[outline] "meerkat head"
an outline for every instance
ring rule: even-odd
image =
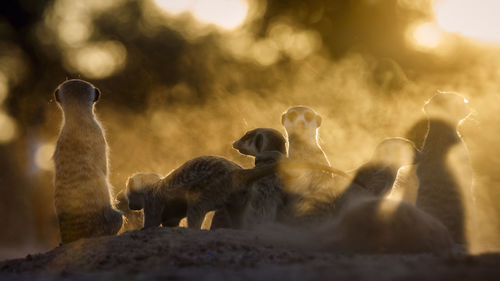
[[[251,130],[245,133],[245,135],[233,143],[233,148],[237,150],[241,153],[245,155],[257,156],[260,153],[267,151],[277,151],[285,155],[286,155],[286,143],[285,139],[282,134],[278,131],[274,129],[268,128],[256,128],[258,129]]]
[[[85,81],[77,79],[73,79],[64,82],[58,86],[54,93],[55,99],[63,108],[68,105],[77,106],[85,106],[92,107],[95,102],[97,102],[100,96],[100,92],[98,88],[95,87],[91,84]]]
[[[420,156],[420,152],[410,140],[403,138],[387,138],[378,144],[372,157],[372,161],[375,161],[379,163],[385,163],[391,166],[400,167],[406,165],[414,164],[418,163]]]
[[[283,113],[281,123],[285,127],[288,138],[292,136],[298,137],[305,141],[312,139],[316,141],[317,139],[317,131],[320,126],[322,121],[322,117],[320,115],[310,108],[305,106],[293,106]]]
[[[461,95],[455,93],[443,92],[438,92],[426,102],[423,109],[426,114],[431,118],[440,119],[451,122],[456,123],[468,117],[471,112],[469,102],[466,98]]]
[[[146,187],[160,180],[161,176],[157,174],[151,173],[142,174],[144,173],[139,173],[135,174],[128,178],[126,185],[126,197],[128,201],[129,205],[129,209],[134,210],[140,210],[144,208],[145,202],[145,197]]]

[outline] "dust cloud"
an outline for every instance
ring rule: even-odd
[[[152,0],[139,4],[132,1],[94,1],[85,9],[75,9],[73,1],[56,0],[45,9],[32,34],[40,45],[39,56],[48,57],[59,65],[40,77],[27,76],[25,68],[19,66],[19,77],[9,78],[0,66],[0,77],[7,77],[9,90],[0,112],[0,124],[19,127],[12,139],[14,150],[1,149],[20,172],[1,183],[6,191],[24,183],[15,180],[22,177],[29,187],[16,194],[28,209],[16,214],[13,206],[7,205],[2,211],[8,216],[26,218],[25,222],[34,225],[23,239],[7,242],[15,233],[0,235],[5,248],[23,246],[49,249],[59,242],[53,202],[51,155],[61,120],[61,114],[51,96],[54,87],[67,78],[87,79],[102,90],[102,98],[96,105],[96,113],[104,128],[109,146],[111,179],[115,194],[124,189],[127,177],[136,172],[151,172],[165,174],[191,158],[202,155],[222,155],[248,168],[253,161],[232,149],[231,144],[248,130],[260,127],[276,128],[282,132],[281,115],[288,107],[299,104],[311,107],[324,117],[320,131],[320,143],[334,167],[346,171],[354,169],[369,160],[378,143],[387,137],[407,137],[420,148],[426,132],[426,118],[422,110],[423,104],[439,90],[459,93],[469,99],[473,113],[457,127],[469,150],[473,167],[475,208],[466,215],[478,218],[477,225],[468,225],[471,248],[476,252],[495,251],[500,247],[500,206],[499,175],[500,132],[496,128],[500,121],[498,106],[500,102],[500,46],[450,34],[440,39],[446,43],[423,49],[413,47],[419,43],[406,35],[404,28],[412,25],[401,26],[401,51],[393,56],[378,50],[377,45],[357,43],[342,51],[323,30],[333,24],[324,3],[308,17],[309,24],[289,13],[277,13],[277,6],[270,1],[249,1],[245,19],[234,30],[220,29],[216,24],[197,20],[195,13],[170,13],[160,10]],[[391,1],[403,11],[420,9],[429,19],[429,7],[401,7],[406,1]],[[43,80],[19,86],[21,77]],[[376,1],[365,1],[357,8],[364,9]],[[10,132],[3,129],[0,133],[2,143]],[[19,96],[33,91],[30,101]],[[33,111],[40,112],[42,118],[33,118]],[[16,226],[11,229],[19,233],[24,226]],[[61,52],[57,60],[53,49]],[[17,119],[9,125],[10,115]]]

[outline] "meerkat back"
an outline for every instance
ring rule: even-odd
[[[111,203],[110,186],[108,179],[107,146],[103,131],[94,114],[94,104],[99,98],[100,94],[99,90],[89,83],[76,79],[63,82],[55,91],[55,98],[63,112],[63,122],[57,142],[53,158],[55,166],[55,205],[60,227],[61,239],[63,243],[74,241],[80,238],[104,235],[116,234],[122,225],[122,214],[113,208]]]

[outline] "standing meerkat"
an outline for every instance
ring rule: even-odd
[[[108,174],[107,144],[101,127],[94,114],[94,104],[99,99],[100,93],[98,89],[89,83],[78,79],[63,82],[55,91],[55,99],[63,112],[63,123],[59,135],[53,158],[55,166],[55,205],[60,227],[61,241],[65,243],[87,237],[116,234],[122,226],[122,214],[112,207]]]
[[[428,131],[423,145],[421,158],[417,170],[419,185],[416,203],[417,207],[437,218],[449,229],[455,241],[459,243],[466,243],[465,228],[466,215],[473,206],[473,196],[472,187],[473,175],[468,150],[457,129],[460,124],[471,112],[467,101],[463,96],[452,93],[437,93],[424,105],[424,111],[428,118]]]
[[[297,219],[304,222],[326,215],[332,210],[331,204],[340,192],[336,190],[334,178],[331,173],[327,173],[322,170],[311,168],[302,168],[298,169],[288,169],[287,176],[283,179],[285,192],[294,196],[288,196],[285,208],[291,219],[290,223],[294,223]],[[309,107],[303,106],[293,106],[283,113],[281,121],[286,131],[288,146],[288,159],[292,162],[306,162],[331,167],[330,163],[318,142],[319,134],[319,128],[322,123],[322,117]]]
[[[135,183],[126,190],[130,208],[135,210],[144,209],[144,228],[158,226],[163,222],[184,212],[183,217],[187,215],[188,227],[199,229],[207,212],[223,208],[231,196],[245,188],[250,182],[277,171],[277,165],[272,165],[251,169],[243,169],[235,163],[225,158],[216,156],[202,156],[189,160],[163,178],[151,184],[135,184],[136,178],[145,176],[140,174],[133,175],[128,181]],[[179,208],[172,207],[173,202]],[[167,207],[168,211],[164,212]]]
[[[250,184],[249,192],[246,203],[243,210],[241,219],[243,228],[253,228],[259,224],[268,223],[276,221],[279,211],[283,204],[283,193],[282,182],[277,174],[272,174],[255,181]],[[286,155],[286,140],[280,132],[274,129],[266,128],[258,128],[247,132],[246,131],[245,135],[233,143],[233,147],[241,153],[255,157],[255,167],[261,167],[268,164],[277,163]]]
[[[288,158],[291,160],[298,160],[307,161],[330,166],[330,163],[318,142],[319,134],[318,130],[322,122],[322,118],[320,115],[310,108],[305,106],[293,106],[283,113],[281,121],[286,131],[288,143]]]

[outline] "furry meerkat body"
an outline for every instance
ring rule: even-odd
[[[286,177],[283,178],[284,190],[287,195],[284,213],[288,213],[290,223],[311,221],[329,214],[335,208],[333,203],[340,192],[336,187],[333,175],[323,170],[311,168],[293,168],[287,170]],[[282,116],[282,124],[286,131],[288,146],[288,160],[292,162],[306,162],[331,167],[330,163],[318,142],[319,128],[322,122],[322,117],[309,107],[303,106],[293,106],[286,111]]]
[[[253,228],[260,224],[275,222],[284,203],[283,187],[280,177],[276,174],[271,174],[251,183],[248,192],[247,199],[242,214],[241,223],[243,228]],[[261,167],[269,164],[278,163],[286,154],[286,141],[282,134],[276,130],[268,128],[258,128],[247,132],[246,131],[245,135],[233,143],[233,147],[241,153],[255,157],[255,167]]]
[[[142,223],[139,228],[149,226],[157,226],[161,223],[164,227],[173,227],[178,226],[181,219],[186,216],[187,206],[185,200],[175,199],[163,199],[157,194],[157,190],[153,188],[147,188],[147,186],[152,186],[163,178],[161,175],[152,173],[138,173],[128,178],[126,185],[126,189],[125,195],[128,202],[128,209],[136,211],[143,210],[143,216]],[[157,225],[152,225],[153,223]]]
[[[400,168],[417,162],[419,158],[420,153],[413,143],[407,139],[395,137],[396,138],[387,138],[381,141],[376,147],[369,161],[362,165],[358,168],[347,173],[354,174],[352,181],[335,202],[338,208],[341,209],[353,202],[361,198],[370,197],[384,197],[390,194],[395,183]]]
[[[89,83],[76,79],[64,82],[56,89],[55,98],[63,112],[64,120],[59,135],[53,157],[55,168],[55,206],[59,221],[61,239],[64,244],[81,238],[96,236],[116,234],[122,225],[122,214],[112,207],[110,192],[110,184],[108,180],[108,168],[107,145],[102,129],[94,114],[94,103],[99,99],[100,91]]]
[[[199,229],[206,212],[223,208],[232,195],[244,189],[249,182],[275,172],[278,165],[269,165],[256,169],[243,169],[235,163],[225,158],[216,156],[201,156],[188,161],[155,183],[136,186],[132,189],[128,188],[127,193],[130,208],[135,210],[144,209],[145,216],[144,227],[155,227],[168,220],[178,218],[182,213],[187,216],[188,227]],[[137,174],[132,176],[129,182],[141,175]],[[172,206],[173,202],[178,207]]]
[[[417,207],[437,218],[449,229],[455,241],[459,243],[465,243],[467,239],[465,235],[465,223],[467,212],[473,206],[472,177],[472,169],[467,148],[460,135],[457,131],[458,124],[470,114],[468,102],[463,96],[452,93],[437,93],[424,105],[424,110],[428,117],[428,131],[423,145],[421,158],[417,170],[419,186],[416,203]]]
[[[411,141],[403,138],[396,137],[394,138],[387,138],[380,142],[375,149],[374,153],[369,161],[350,173],[355,174],[353,181],[354,182],[366,188],[370,194],[380,198],[391,192],[392,187],[395,182],[399,169],[404,166],[414,164],[419,160],[420,152]]]

